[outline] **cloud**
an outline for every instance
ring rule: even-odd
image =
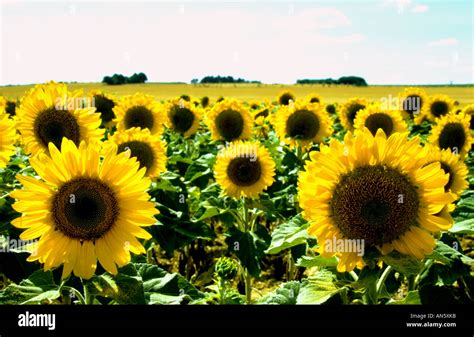
[[[434,41],[428,43],[429,46],[452,46],[457,45],[459,41],[457,39],[453,38],[444,38],[446,39],[441,39]]]
[[[427,5],[421,4],[420,5],[416,5],[410,9],[414,13],[423,13],[427,11],[428,11],[429,7]]]

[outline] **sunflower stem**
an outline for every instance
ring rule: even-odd
[[[251,304],[252,287],[251,284],[252,279],[250,273],[247,268],[244,268],[245,288],[246,300],[247,304]]]
[[[84,297],[81,293],[81,292],[74,288],[69,286],[61,285],[59,289],[60,290],[62,289],[69,292],[69,298],[73,297],[71,296],[73,295],[79,299],[80,304],[85,305],[86,303],[86,301]]]
[[[408,285],[408,291],[412,291],[415,290],[415,275],[410,275],[407,277]]]
[[[224,279],[222,278],[220,278],[219,281],[219,293],[220,295],[219,304],[223,305],[224,303],[225,305],[225,299],[226,283]]]
[[[377,283],[377,298],[380,296],[382,289],[387,278],[391,272],[392,271],[392,267],[391,266],[387,266],[379,279]]]
[[[358,275],[353,271],[349,272],[349,273],[356,282],[358,281]]]
[[[83,279],[81,277],[81,282],[83,286],[84,296],[84,304],[87,305],[91,305],[93,302],[93,297],[90,293]]]

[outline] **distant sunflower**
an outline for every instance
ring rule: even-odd
[[[101,122],[93,107],[81,108],[79,100],[82,98],[77,96],[78,92],[69,92],[66,85],[53,82],[48,82],[50,83],[37,85],[25,94],[17,110],[17,127],[22,137],[22,142],[27,153],[34,155],[41,153],[47,153],[50,141],[59,149],[63,136],[69,139],[77,145],[83,140],[87,141],[100,140],[103,135],[103,131],[98,128]]]
[[[15,152],[15,143],[17,139],[17,135],[15,127],[14,121],[10,119],[8,114],[4,112],[5,107],[1,108],[0,106],[0,168],[4,168],[8,163],[11,157]]]
[[[432,129],[430,137],[428,139],[430,143],[442,149],[449,149],[456,154],[458,154],[464,159],[470,149],[473,142],[470,129],[470,116],[463,114],[455,114],[451,113],[436,120],[436,124]]]
[[[227,195],[236,198],[243,196],[252,198],[257,196],[267,188],[273,184],[275,172],[275,164],[268,150],[261,145],[255,142],[245,142],[239,141],[233,143],[218,154],[216,163],[214,168],[216,181],[225,191]]]
[[[438,148],[433,146],[429,146],[429,150],[425,165],[428,165],[434,162],[439,162],[441,166],[445,173],[449,174],[449,178],[448,182],[445,186],[445,191],[449,192],[455,193],[459,198],[463,191],[467,189],[469,185],[467,181],[468,171],[467,165],[463,161],[460,156],[453,153],[448,149],[441,150]]]
[[[310,103],[316,103],[321,104],[323,103],[322,98],[320,95],[313,93],[306,96],[306,100]]]
[[[347,130],[351,131],[354,130],[354,121],[359,111],[364,109],[370,104],[367,100],[363,98],[352,98],[339,106],[338,112],[339,118],[343,127]]]
[[[89,93],[90,97],[93,98],[94,105],[96,108],[96,113],[99,113],[102,121],[101,126],[106,128],[111,129],[115,124],[114,120],[116,117],[113,111],[116,104],[116,99],[113,95],[97,90],[95,90]]]
[[[295,94],[292,92],[288,90],[287,90],[280,92],[280,93],[277,98],[277,101],[279,105],[285,106],[290,104],[290,101],[295,101]]]
[[[109,151],[118,153],[130,151],[130,157],[135,157],[139,163],[139,168],[146,168],[146,176],[153,178],[157,177],[166,170],[166,153],[165,144],[158,135],[152,135],[148,129],[132,128],[121,132],[117,132],[104,143],[104,148],[105,152]],[[114,149],[110,149],[110,147],[114,147]]]
[[[208,96],[203,96],[200,101],[200,103],[202,107],[203,108],[207,108],[210,104],[210,100]]]
[[[88,279],[95,273],[98,260],[105,270],[113,274],[117,274],[117,266],[121,267],[130,262],[130,251],[136,254],[145,253],[145,249],[137,238],[148,239],[152,236],[141,227],[150,226],[156,222],[154,215],[158,213],[146,192],[150,184],[150,179],[144,178],[145,168],[139,170],[139,163],[123,154],[107,153],[101,162],[99,144],[81,142],[79,148],[71,141],[64,138],[60,152],[53,143],[48,144],[51,157],[43,155],[31,158],[30,163],[42,180],[27,176],[17,175],[17,179],[24,185],[25,189],[13,191],[10,195],[17,200],[12,207],[22,215],[11,222],[16,227],[24,230],[19,237],[23,240],[39,240],[30,248],[31,254],[28,260],[43,263],[46,271],[64,264],[62,277],[66,278],[72,271],[76,276]]]
[[[424,107],[422,113],[428,120],[433,121],[437,118],[444,116],[451,112],[454,107],[454,102],[449,96],[445,95],[435,95],[430,97],[427,103]]]
[[[167,124],[172,130],[181,134],[185,137],[188,137],[192,135],[198,130],[201,118],[201,111],[190,102],[179,98],[177,99],[172,99],[166,104],[164,106],[168,119]]]
[[[216,103],[206,116],[206,122],[211,131],[213,140],[223,140],[227,141],[244,140],[251,137],[252,118],[249,111],[241,102],[234,99],[226,99],[217,103]]]
[[[407,132],[407,127],[406,123],[403,119],[401,113],[397,110],[383,110],[380,105],[373,104],[358,112],[357,116],[354,121],[354,128],[357,130],[361,130],[366,126],[374,136],[379,128],[383,130],[386,135],[389,136],[396,132]]]
[[[398,95],[400,107],[399,108],[403,113],[403,117],[412,119],[421,114],[424,106],[428,101],[428,96],[424,90],[419,88],[410,87],[405,89]]]
[[[118,102],[113,110],[116,116],[115,122],[117,122],[117,129],[121,131],[135,127],[138,127],[142,129],[149,129],[152,134],[161,134],[164,129],[164,124],[166,121],[166,114],[164,114],[158,103],[154,100],[153,96],[137,93],[135,94],[122,97]]]
[[[474,112],[474,104],[469,104],[471,105],[468,105],[462,109],[461,113],[466,115],[470,116],[470,129],[473,130],[474,130],[474,116],[473,118]]]
[[[364,240],[365,251],[375,246],[384,256],[394,250],[421,259],[432,251],[435,241],[429,232],[436,232],[449,229],[453,222],[448,213],[441,210],[454,201],[454,194],[446,193],[444,188],[450,178],[441,168],[439,162],[423,166],[426,152],[417,137],[408,141],[407,133],[395,133],[388,138],[380,128],[375,137],[366,129],[354,137],[349,131],[344,138],[344,143],[334,140],[328,145],[322,145],[320,152],[311,152],[310,158],[299,178],[299,202],[305,218],[312,222],[307,232],[317,235],[320,255],[328,257],[335,255],[339,256],[339,263],[337,267],[338,272],[350,271],[364,266],[363,254],[353,251],[341,251],[327,244],[338,240]]]
[[[275,125],[274,126],[280,140],[288,144],[292,147],[300,146],[304,148],[311,146],[312,143],[319,143],[323,141],[324,137],[330,136],[332,132],[331,123],[329,116],[323,106],[318,104],[310,103],[304,100],[298,100],[292,105],[281,107],[279,111],[274,118]]]
[[[257,110],[261,108],[261,102],[257,100],[250,100],[248,103],[249,108],[252,110]]]

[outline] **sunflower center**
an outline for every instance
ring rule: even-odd
[[[318,118],[313,112],[306,110],[298,110],[289,116],[286,125],[286,132],[289,137],[298,139],[307,140],[314,138],[317,134],[320,128],[320,123]]]
[[[330,209],[334,223],[344,236],[350,239],[363,239],[367,245],[378,245],[390,242],[398,238],[409,229],[409,227],[416,224],[419,206],[418,194],[415,186],[411,184],[407,177],[395,169],[379,165],[358,167],[342,177],[336,186],[330,204]]]
[[[466,141],[466,135],[462,124],[458,123],[447,123],[439,135],[439,140],[438,140],[440,148],[445,149],[451,149],[452,152],[460,153],[464,146]]]
[[[60,187],[53,199],[52,208],[52,214],[56,228],[70,238],[82,240],[94,240],[103,236],[115,223],[119,215],[119,208],[117,199],[110,187],[100,180],[93,178],[77,178],[66,183]]]
[[[193,124],[195,117],[192,111],[186,108],[182,108],[178,106],[171,107],[170,116],[171,122],[175,130],[180,133],[184,133],[190,129]]]
[[[254,158],[240,157],[232,159],[227,168],[227,175],[232,182],[236,185],[241,186],[250,186],[258,182],[261,176],[262,172],[261,165],[259,161]]]
[[[60,148],[63,137],[65,137],[72,141],[77,145],[79,145],[80,139],[80,127],[76,119],[73,114],[66,110],[57,110],[53,107],[45,110],[39,113],[34,122],[34,133],[46,149],[51,141],[59,150]]]
[[[422,104],[422,100],[420,96],[416,95],[408,95],[403,101],[403,110],[408,113],[412,116],[415,112],[419,112],[421,108]]]
[[[347,110],[347,117],[351,125],[353,125],[355,117],[356,117],[358,111],[365,109],[366,106],[362,104],[356,103],[354,103],[349,106]]]
[[[99,114],[100,112],[102,121],[105,123],[112,121],[115,117],[115,115],[113,111],[113,109],[115,105],[114,101],[109,99],[106,97],[102,95],[96,95],[95,94],[94,99],[96,110]]]
[[[290,101],[290,100],[294,100],[294,96],[289,93],[285,93],[280,96],[279,101],[280,105],[289,105]]]
[[[436,116],[434,117],[439,117],[444,115],[448,113],[449,111],[449,107],[447,103],[442,101],[437,101],[433,103],[432,103],[430,108],[432,115]]]
[[[449,178],[447,183],[445,186],[445,191],[448,192],[452,184],[454,179],[452,170],[451,170],[450,166],[443,162],[440,162],[441,166],[441,167],[445,173],[445,174],[449,174]]]
[[[120,144],[118,147],[118,153],[123,152],[129,150],[131,151],[131,157],[136,157],[140,165],[140,169],[146,167],[147,171],[153,166],[155,158],[153,151],[149,144],[141,141],[130,141]]]
[[[382,113],[376,113],[371,115],[365,120],[365,125],[375,137],[376,134],[378,129],[381,128],[385,133],[388,136],[392,134],[394,126],[392,119],[389,115]]]
[[[152,112],[147,108],[143,106],[134,106],[127,110],[125,114],[124,122],[126,129],[137,127],[144,129],[149,128],[147,129],[152,130],[154,125],[154,118]]]
[[[242,116],[239,112],[234,110],[229,109],[223,111],[217,116],[215,121],[216,127],[220,135],[227,141],[231,141],[235,139],[239,138],[243,131],[244,127],[244,121]]]
[[[315,97],[313,97],[310,99],[310,103],[320,103],[320,102],[319,98]]]

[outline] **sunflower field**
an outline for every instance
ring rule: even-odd
[[[474,183],[473,124],[474,104],[459,105],[458,98],[440,94],[429,95],[420,87],[401,88],[394,102],[355,97],[334,104],[317,93],[300,97],[286,90],[262,100],[244,100],[228,97],[213,99],[185,94],[161,101],[148,94],[115,95],[101,90],[72,89],[63,83],[50,82],[32,87],[17,102],[0,97],[0,304],[336,304],[397,304],[472,303],[474,298],[473,249],[474,219]]]

